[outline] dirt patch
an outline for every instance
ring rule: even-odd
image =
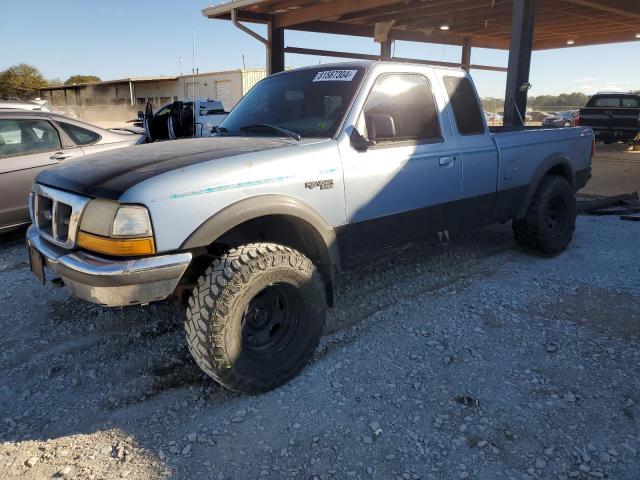
[[[562,303],[555,303],[546,306],[543,311],[544,316],[561,318],[582,325],[587,326],[596,332],[610,336],[614,336],[626,339],[640,339],[640,297],[626,292],[617,292],[607,289],[603,289],[579,286],[573,295],[568,295],[562,298]]]

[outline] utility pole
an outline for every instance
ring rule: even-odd
[[[196,40],[195,33],[195,28],[193,28],[193,40],[192,61],[192,71],[193,93],[193,99],[195,100],[196,96],[195,89],[196,89],[195,82],[196,78],[195,73],[195,51],[196,47],[195,44]]]

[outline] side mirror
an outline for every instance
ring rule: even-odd
[[[392,116],[387,114],[372,114],[367,116],[366,120],[370,138],[375,141],[382,139],[394,139],[396,136],[395,122]]]
[[[375,145],[375,141],[371,141],[366,138],[355,128],[354,128],[352,133],[350,139],[351,144],[356,151],[363,152],[373,145]]]

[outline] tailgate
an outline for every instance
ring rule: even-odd
[[[591,127],[598,130],[606,130],[610,128],[612,109],[596,108],[584,108],[580,110],[579,122],[581,126]]]
[[[640,109],[636,108],[620,108],[614,110],[610,122],[610,128],[621,130],[637,130],[640,125],[639,114],[640,116]]]

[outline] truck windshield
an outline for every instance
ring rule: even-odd
[[[247,129],[242,127],[258,125],[268,125],[296,133],[303,137],[329,138],[334,136],[364,75],[364,68],[345,66],[339,69],[335,67],[316,68],[293,71],[269,77],[260,82],[244,97],[219,126],[219,130],[225,134],[240,135],[254,134],[265,135],[283,135],[275,129]]]

